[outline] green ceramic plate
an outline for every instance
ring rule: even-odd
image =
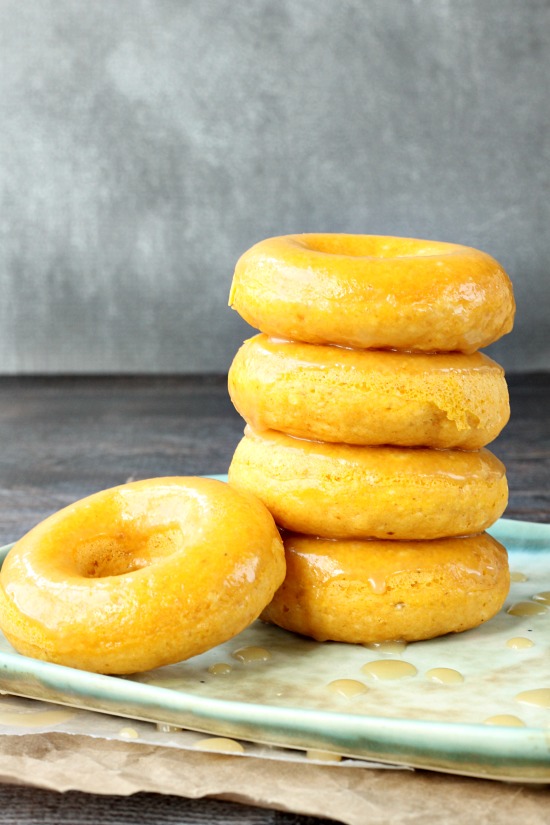
[[[550,605],[533,597],[550,591],[550,526],[502,519],[489,531],[507,546],[514,579],[508,601],[500,614],[481,628],[393,650],[374,650],[361,646],[315,642],[257,622],[231,641],[189,661],[127,678],[97,675],[26,658],[17,654],[5,639],[0,636],[0,688],[8,693],[257,742],[296,748],[316,748],[367,759],[462,774],[543,783],[550,781]],[[372,678],[363,666],[379,661],[409,663],[408,674],[398,679]],[[506,609],[524,601],[540,612],[530,615],[512,615]],[[430,671],[443,668],[434,682]],[[2,560],[9,547],[0,550]]]

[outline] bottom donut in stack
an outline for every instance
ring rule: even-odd
[[[236,450],[228,473],[231,485],[261,497],[283,532],[287,563],[286,580],[262,614],[264,620],[313,638],[366,644],[396,639],[414,641],[473,628],[495,615],[502,606],[510,584],[506,549],[484,531],[501,515],[507,503],[507,485],[504,466],[488,449],[471,451],[362,446],[308,441],[273,431],[258,433],[249,426]]]
[[[468,537],[440,539],[427,541],[329,540],[289,533],[283,535],[287,565],[286,579],[262,614],[262,620],[321,641],[329,640],[365,644],[392,640],[415,641],[473,628],[494,616],[503,604],[510,587],[506,549],[486,533]]]

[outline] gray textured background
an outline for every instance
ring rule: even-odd
[[[224,371],[248,328],[225,306],[233,265],[240,253],[260,238],[286,232],[337,231],[398,234],[459,242],[480,247],[497,257],[513,277],[519,309],[515,332],[490,350],[511,371],[550,367],[550,105],[550,2],[543,0],[0,0],[0,373]]]

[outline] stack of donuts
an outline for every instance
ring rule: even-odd
[[[515,308],[511,281],[496,260],[481,251],[449,243],[366,235],[310,234],[274,238],[259,243],[243,255],[236,266],[229,304],[262,333],[246,341],[235,357],[228,377],[232,402],[248,424],[229,468],[229,484],[258,496],[273,514],[284,539],[287,567],[286,579],[262,614],[262,619],[313,638],[366,644],[398,639],[412,641],[473,628],[499,612],[509,589],[507,550],[484,531],[501,516],[508,500],[505,467],[486,447],[499,433],[509,418],[508,392],[502,368],[479,350],[511,330]]]

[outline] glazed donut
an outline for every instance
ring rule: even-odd
[[[258,433],[247,426],[244,437],[236,448],[229,470],[229,482],[237,488],[254,494],[264,502],[280,527],[297,532],[329,538],[428,539],[468,535],[482,532],[502,515],[507,502],[507,486],[504,465],[487,449],[473,452],[414,448],[356,446],[307,441],[272,431]]]
[[[12,547],[0,572],[0,626],[11,644],[23,655],[89,671],[122,674],[146,670],[189,658],[231,638],[256,619],[284,578],[285,566],[282,541],[270,514],[258,500],[213,479],[181,477],[140,481],[105,490],[73,504],[46,519]]]
[[[365,644],[393,640],[416,641],[476,627],[496,614],[504,603],[510,585],[506,548],[485,533],[471,537],[412,542],[360,541],[333,541],[289,534],[285,536],[287,571],[285,580],[260,618],[264,620],[320,641],[330,640]]]
[[[316,344],[333,344],[347,347],[428,351],[459,351],[470,353],[498,339],[512,328],[515,306],[510,280],[498,262],[484,252],[455,244],[381,236],[338,234],[305,234],[277,237],[262,241],[244,253],[237,263],[228,303],[250,324],[269,335]]]
[[[233,404],[247,422],[256,430],[273,429],[301,438],[349,444],[415,446],[446,448],[478,449],[495,439],[508,420],[510,414],[507,387],[502,367],[483,354],[429,354],[345,349],[338,347],[280,341],[261,334],[245,342],[235,357],[229,372],[228,387]]]

